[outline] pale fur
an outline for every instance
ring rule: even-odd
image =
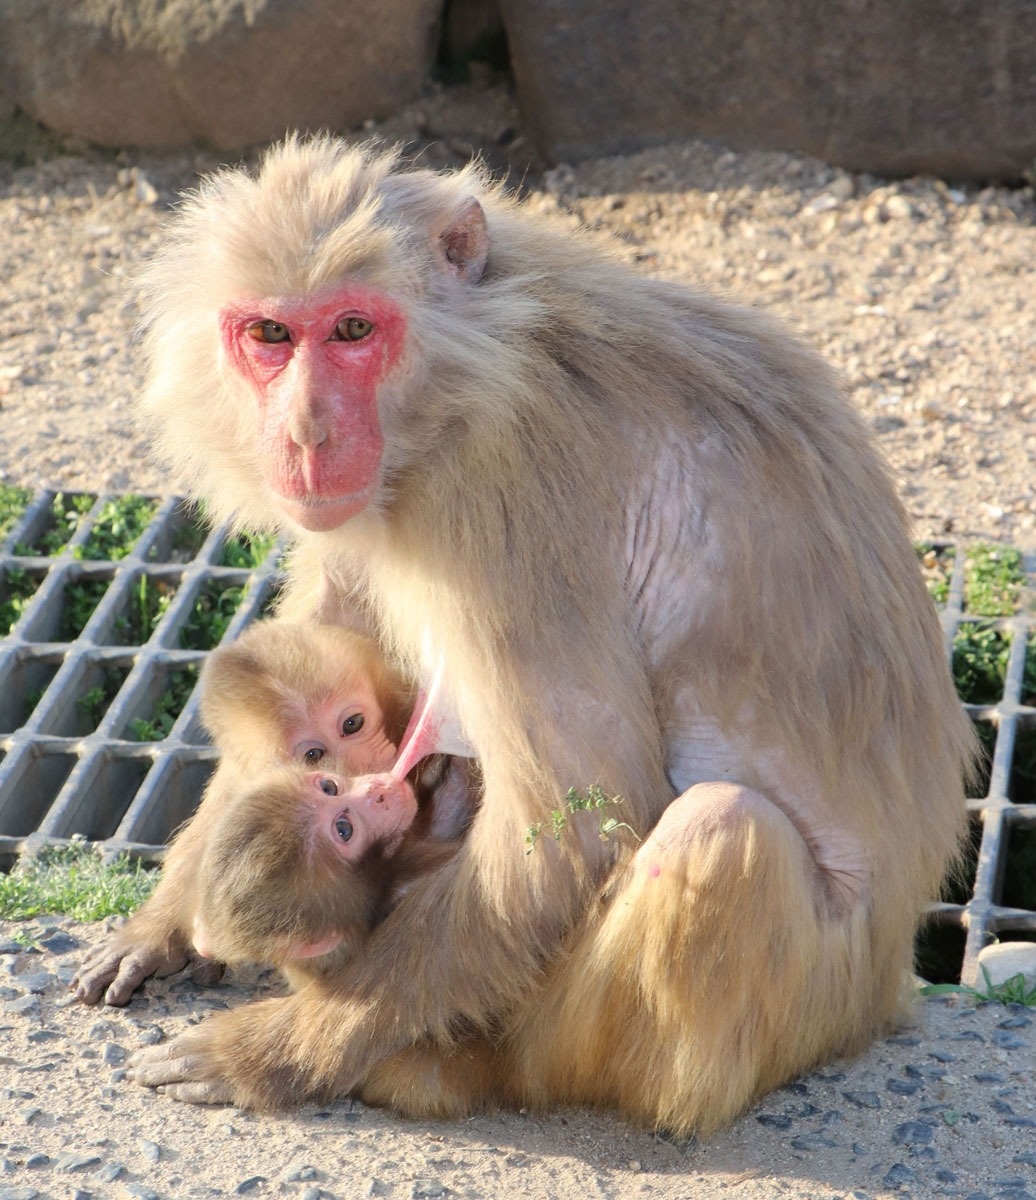
[[[166,458],[217,518],[298,535],[288,612],[294,617],[356,607],[389,653],[418,673],[430,643],[447,661],[447,693],[482,764],[485,800],[454,866],[420,882],[371,938],[364,958],[331,986],[222,1015],[149,1057],[137,1077],[268,1107],[356,1089],[414,1112],[489,1102],[595,1102],[674,1129],[710,1128],[795,1072],[859,1047],[892,1018],[910,965],[913,925],[954,854],[964,815],[962,776],[971,757],[971,733],[952,688],[935,620],[886,471],[828,369],[768,318],[675,284],[644,278],[571,230],[525,212],[474,168],[450,174],[403,170],[396,156],[327,139],[291,140],[270,152],[256,177],[232,170],[212,178],[178,215],[144,282],[148,384],[142,412]],[[378,408],[386,449],[376,498],[364,512],[331,533],[309,534],[281,520],[256,468],[255,400],[221,356],[217,314],[228,301],[296,296],[347,282],[387,291],[407,319],[405,355],[379,386]],[[678,791],[689,789],[670,819],[685,835],[659,846],[661,875],[644,883],[623,833],[602,842],[590,814],[525,855],[525,831],[558,807],[568,788],[596,784],[622,800],[621,819],[646,838]],[[487,215],[488,261],[482,278],[463,279],[445,260],[442,239],[476,198]],[[455,1064],[476,1061],[454,1094],[441,1082]],[[741,785],[716,800],[713,783]]]

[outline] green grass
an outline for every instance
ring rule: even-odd
[[[180,633],[181,647],[185,649],[208,650],[218,645],[243,598],[245,590],[244,586],[212,581],[200,591],[195,600],[191,615],[185,622]]]
[[[20,518],[30,502],[32,493],[28,489],[4,484],[0,486],[0,540],[4,537]]]
[[[64,641],[74,641],[82,632],[109,586],[110,581],[105,579],[87,578],[65,586],[59,632],[60,639]]]
[[[956,631],[953,647],[953,675],[961,701],[977,704],[995,704],[1002,696],[1010,647],[1010,636],[985,621],[963,623]],[[968,549],[965,564],[964,611],[970,614],[991,620],[1011,616],[1018,610],[1025,580],[1021,554],[1017,549],[992,545],[978,545]],[[1030,645],[1027,657],[1023,690],[1025,694],[1036,694],[1036,653]]]
[[[968,549],[965,561],[964,611],[974,615],[993,618],[1009,616],[1017,610],[1025,579],[1021,553],[1016,549],[993,545],[976,545]]]
[[[114,667],[109,667],[103,670],[103,682],[88,690],[76,700],[77,706],[84,712],[92,727],[95,729],[125,681],[127,670]]]
[[[270,535],[242,533],[225,544],[220,560],[220,565],[240,569],[250,569],[260,566],[266,559],[276,542],[276,536]]]
[[[84,840],[74,839],[69,846],[44,849],[37,857],[19,860],[9,874],[0,875],[0,919],[23,919],[45,914],[65,914],[81,921],[95,921],[114,915],[127,915],[141,905],[150,895],[158,876],[124,855],[107,864],[103,863]]]
[[[135,717],[129,722],[127,738],[138,742],[159,741],[167,737],[192,692],[198,677],[198,668],[192,664],[169,672],[169,686],[157,699],[148,718]]]
[[[978,988],[963,984],[929,984],[918,989],[921,996],[936,996],[950,994],[959,994],[967,996],[979,1002],[990,1002],[1002,1004],[1021,1004],[1028,1007],[1036,1007],[1036,986],[1029,988],[1022,973],[994,986],[985,965],[980,965],[984,980],[984,986]]]
[[[961,701],[974,704],[995,704],[1002,698],[1010,647],[1009,635],[980,622],[961,625],[954,635],[952,663],[954,681]]]
[[[60,492],[55,495],[51,505],[52,525],[34,543],[18,543],[15,547],[15,553],[24,556],[50,557],[59,553],[75,533],[84,515],[88,513],[94,502],[94,497],[87,494],[79,494],[66,497],[64,493]]]
[[[167,610],[176,590],[175,585],[142,574],[134,587],[128,612],[114,620],[114,628],[122,645],[142,645],[148,641]]]
[[[89,537],[84,546],[76,548],[75,557],[86,560],[120,560],[128,555],[133,546],[147,527],[156,510],[156,501],[136,495],[127,495],[107,500],[102,507]]]
[[[944,607],[948,598],[950,580],[955,559],[955,551],[953,547],[938,547],[930,542],[920,542],[915,548],[930,595],[938,607]]]
[[[33,578],[23,569],[10,566],[0,587],[3,597],[0,601],[0,636],[6,635],[22,615],[26,606],[39,587],[39,581]]]

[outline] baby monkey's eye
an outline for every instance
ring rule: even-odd
[[[304,761],[308,764],[316,764],[325,757],[326,751],[322,746],[314,746],[305,750],[303,755]]]
[[[373,322],[357,317],[343,318],[336,324],[332,340],[355,341],[362,340],[370,335],[373,329]]]
[[[350,841],[353,835],[353,826],[344,814],[335,819],[334,825],[335,831],[341,841],[346,843]]]
[[[365,719],[362,712],[358,712],[348,716],[343,720],[342,727],[342,736],[349,736],[358,732],[363,728]]]
[[[319,782],[319,787],[323,793],[332,796],[338,796],[338,786],[334,779],[327,777],[323,777]]]
[[[265,320],[254,323],[247,328],[248,335],[258,341],[273,344],[284,342],[290,340],[290,332],[286,325],[272,320]]]

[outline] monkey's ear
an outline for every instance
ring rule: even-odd
[[[459,280],[469,283],[477,283],[483,275],[489,253],[489,235],[484,211],[478,200],[471,198],[451,223],[440,235],[439,241],[447,267]]]

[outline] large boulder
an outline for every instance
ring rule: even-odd
[[[337,0],[31,0],[0,0],[0,89],[35,119],[58,133],[77,135],[100,145],[170,146],[199,140],[220,149],[233,149],[280,136],[288,129],[342,128],[385,115],[419,94],[435,53],[442,0],[382,0],[370,7]]]
[[[929,173],[956,178],[1012,179],[1031,169],[1036,155],[1036,4],[1031,0],[856,0],[834,6],[821,0],[730,0],[724,3],[676,0],[500,0],[525,117],[542,150],[555,161],[628,151],[686,136],[714,137],[738,145],[807,152],[849,168],[888,174]]]

